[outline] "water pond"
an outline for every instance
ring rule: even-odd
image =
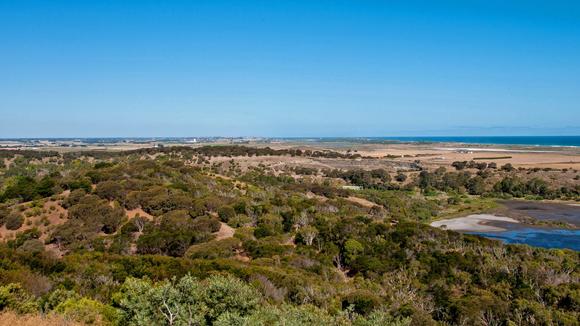
[[[506,208],[505,215],[516,217],[531,217],[543,221],[555,221],[564,222],[576,228],[570,229],[534,226],[523,224],[506,217],[491,216],[487,214],[477,214],[466,217],[439,222],[439,224],[447,223],[453,229],[469,234],[474,234],[501,241],[511,244],[526,244],[532,246],[548,248],[565,248],[580,251],[580,206],[567,204],[552,203],[513,200],[500,202]]]

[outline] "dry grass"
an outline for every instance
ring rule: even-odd
[[[4,312],[0,314],[0,326],[41,326],[39,325],[48,326],[79,326],[84,324],[77,323],[67,320],[60,316],[56,315],[50,315],[46,316],[40,315],[19,315],[12,312]]]

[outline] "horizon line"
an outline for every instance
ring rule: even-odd
[[[179,139],[202,138],[221,138],[225,139],[248,138],[277,139],[306,139],[310,138],[327,139],[338,139],[342,138],[347,139],[352,139],[369,138],[373,139],[382,138],[458,138],[467,137],[471,138],[476,137],[485,137],[489,138],[500,137],[580,137],[580,134],[574,135],[569,135],[563,134],[565,135],[435,135],[431,136],[427,135],[405,136],[262,136],[256,135],[248,136],[244,135],[236,136],[207,136],[203,135],[195,136],[58,136],[36,137],[0,137],[0,140],[40,140],[63,139]]]

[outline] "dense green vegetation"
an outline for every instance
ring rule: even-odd
[[[508,163],[500,167],[501,172],[496,172],[497,166],[483,162],[465,161],[463,162],[454,162],[453,165],[457,171],[451,172],[442,167],[434,171],[421,171],[416,182],[417,186],[426,193],[431,193],[435,190],[446,192],[467,192],[471,195],[481,195],[489,197],[506,198],[512,197],[534,199],[557,199],[580,200],[580,185],[556,187],[550,185],[549,181],[536,177],[523,179],[521,174]],[[477,169],[475,175],[465,169]],[[498,181],[497,175],[502,176]]]
[[[516,175],[502,175],[498,181],[490,182],[489,167],[476,163],[480,173],[466,171],[468,163],[457,171],[423,171],[411,180],[385,170],[318,170],[297,167],[288,172],[274,171],[261,166],[236,171],[206,162],[210,157],[260,155],[326,155],[346,159],[351,158],[323,152],[279,151],[232,146],[194,149],[166,148],[117,153],[91,152],[61,154],[36,152],[0,153],[13,161],[0,169],[0,222],[16,234],[0,245],[0,308],[22,313],[56,313],[87,324],[158,325],[577,325],[580,314],[580,253],[569,250],[550,250],[513,245],[507,246],[484,238],[431,228],[424,223],[446,211],[463,207],[471,195],[558,198],[578,198],[578,189],[553,189],[547,181],[539,179],[522,180]],[[336,186],[336,182],[362,186],[366,189],[355,193]],[[348,199],[353,195],[374,205],[361,205]],[[233,235],[221,232],[233,227]],[[447,196],[432,196],[441,191]]]

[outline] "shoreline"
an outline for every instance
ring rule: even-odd
[[[505,222],[519,224],[519,221],[510,217],[498,216],[490,214],[472,214],[467,216],[455,218],[439,220],[430,223],[430,226],[448,230],[471,232],[499,232],[506,231],[506,228],[490,225],[491,222]]]
[[[407,137],[274,137],[273,140],[284,142],[313,142],[334,143],[347,142],[365,144],[400,144],[423,145],[444,144],[466,146],[490,146],[511,147],[552,148],[556,149],[561,148],[565,148],[576,149],[580,148],[580,144],[579,135],[573,136],[435,136],[431,137],[427,136]],[[564,140],[563,142],[553,141],[546,142],[546,140],[557,139]],[[537,140],[535,143],[529,140]]]

